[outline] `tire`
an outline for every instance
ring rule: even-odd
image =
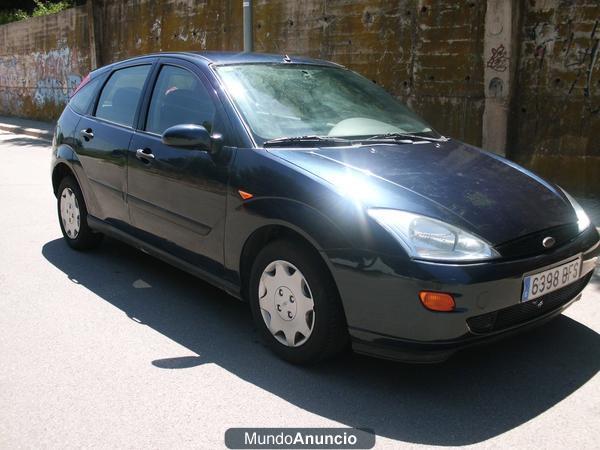
[[[83,196],[78,184],[72,176],[67,176],[62,179],[57,192],[57,209],[59,222],[63,236],[68,245],[74,249],[79,250],[88,250],[97,247],[103,237],[103,235],[94,231],[88,226],[87,219],[87,210]]]
[[[301,243],[290,240],[278,240],[270,243],[258,253],[251,270],[249,289],[249,300],[254,321],[261,336],[278,356],[294,364],[310,364],[330,358],[340,353],[346,348],[349,341],[344,311],[335,285],[324,263],[316,253]],[[287,331],[272,332],[281,325],[287,327]],[[295,330],[301,328],[309,333],[303,333]],[[300,283],[298,288],[298,279],[304,279]],[[309,311],[311,300],[313,310]]]

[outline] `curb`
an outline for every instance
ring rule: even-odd
[[[23,127],[21,126],[4,123],[0,123],[0,130],[8,131],[17,134],[22,134],[38,138],[49,141],[52,141],[53,137],[53,132],[36,128]]]

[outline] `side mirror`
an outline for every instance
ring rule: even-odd
[[[219,134],[211,136],[204,126],[193,124],[180,124],[171,127],[165,130],[162,135],[162,142],[166,145],[177,147],[183,147],[206,151],[212,154],[218,153],[222,143],[222,138]]]

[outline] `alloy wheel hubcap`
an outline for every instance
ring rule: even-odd
[[[315,321],[314,303],[311,291],[303,274],[293,265],[286,261],[279,260],[271,262],[264,270],[259,281],[259,303],[263,319],[267,327],[275,338],[281,343],[289,347],[297,347],[305,343],[312,333]]]
[[[77,199],[71,188],[67,187],[62,191],[60,199],[60,211],[62,224],[65,232],[69,238],[76,239],[80,230],[80,211]]]

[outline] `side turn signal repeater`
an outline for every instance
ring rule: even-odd
[[[419,297],[423,305],[428,309],[433,311],[444,312],[449,312],[455,310],[455,302],[453,297],[451,294],[440,292],[426,291],[422,291],[419,293]]]
[[[238,190],[238,193],[243,200],[247,200],[253,198],[253,194],[246,192],[242,190]]]

